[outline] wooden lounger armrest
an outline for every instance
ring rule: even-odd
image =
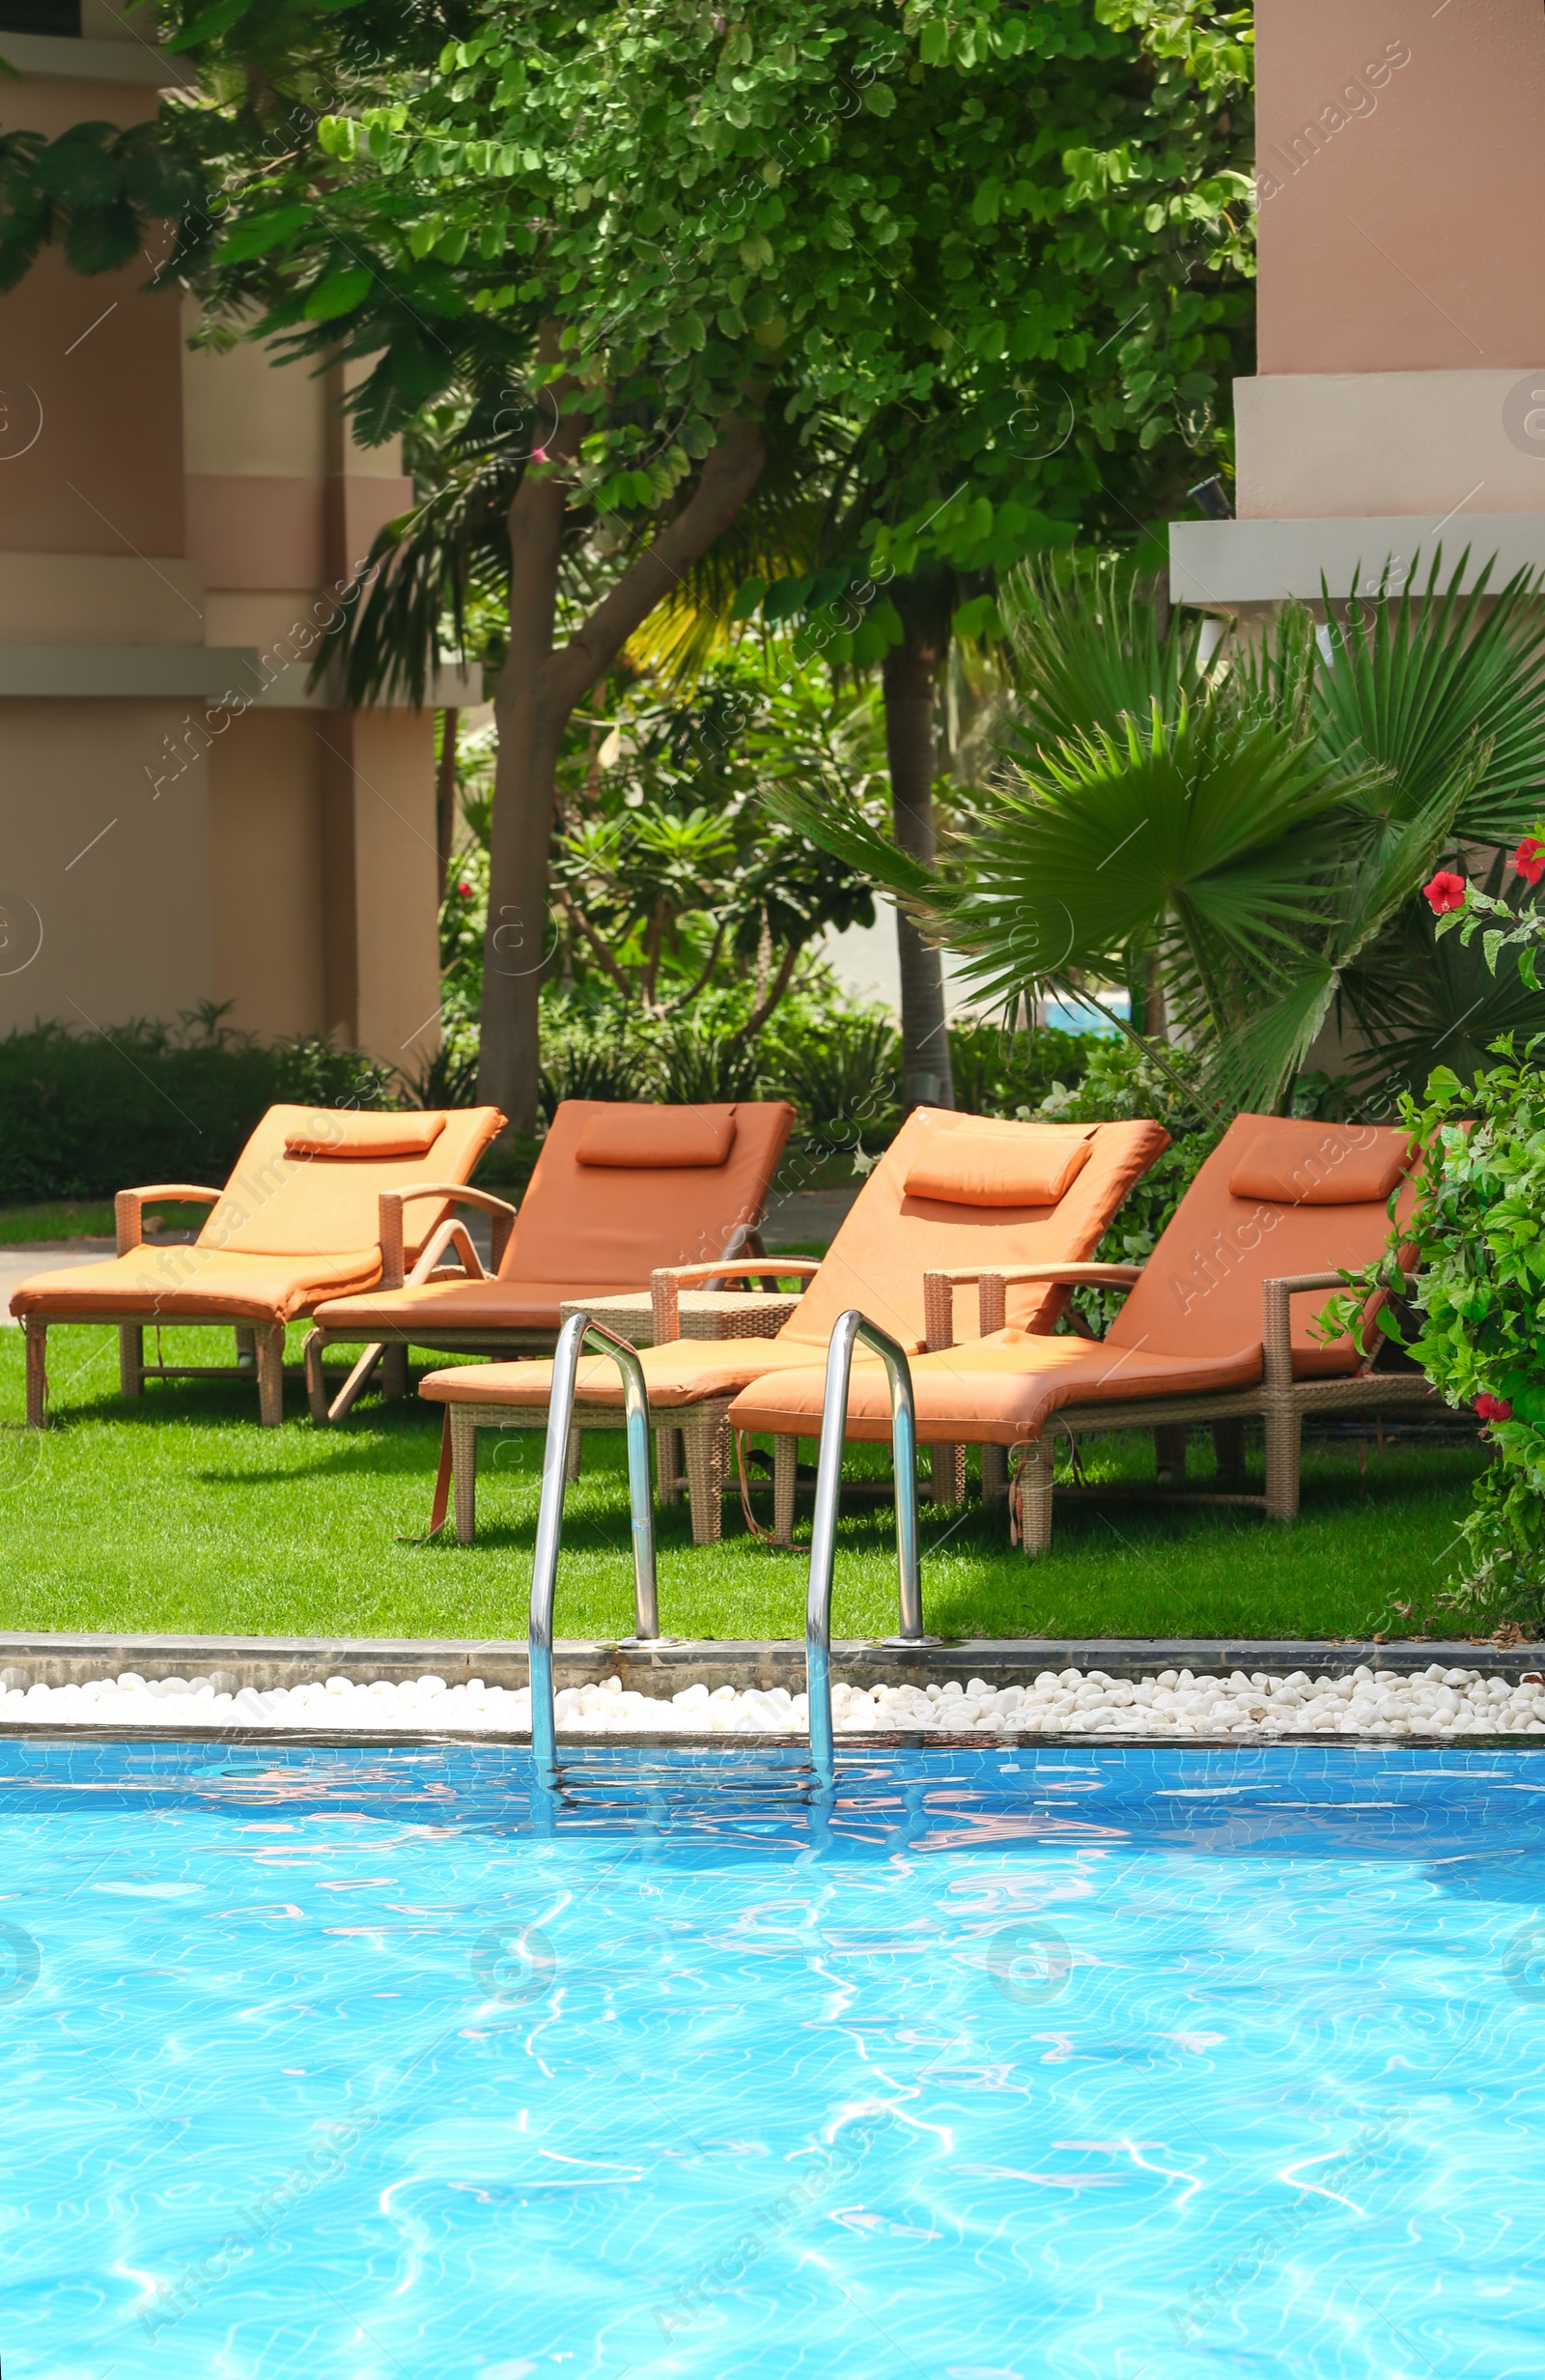
[[[812,1279],[821,1267],[815,1261],[763,1256],[759,1258],[734,1258],[655,1269],[651,1275],[654,1343],[660,1346],[679,1338],[679,1293],[682,1289],[715,1281],[786,1277]]]
[[[985,1265],[935,1270],[924,1273],[924,1306],[927,1346],[931,1351],[946,1348],[953,1344],[953,1292],[956,1285],[978,1285],[978,1336],[985,1337],[1004,1327],[1006,1317],[1006,1288],[1009,1284],[1041,1283],[1072,1287],[1089,1284],[1129,1287],[1141,1277],[1140,1266],[1085,1261],[1067,1261],[997,1267]]]
[[[1347,1289],[1347,1278],[1343,1272],[1324,1271],[1308,1274],[1269,1278],[1262,1283],[1264,1374],[1268,1383],[1284,1387],[1292,1381],[1290,1300],[1296,1294],[1311,1291]],[[1363,1316],[1364,1332],[1389,1291],[1376,1291]],[[1373,1355],[1365,1345],[1359,1345],[1360,1370],[1370,1369]],[[1404,1275],[1408,1288],[1414,1285],[1415,1275]]]
[[[117,1255],[123,1256],[142,1244],[143,1234],[142,1215],[145,1204],[167,1201],[217,1203],[224,1195],[224,1190],[186,1184],[162,1184],[121,1190],[114,1195]]]
[[[404,1286],[405,1238],[404,1210],[408,1203],[429,1198],[465,1204],[489,1213],[493,1218],[492,1238],[493,1269],[498,1271],[517,1215],[516,1205],[488,1192],[458,1183],[426,1183],[379,1193],[379,1238],[382,1261],[380,1288],[397,1289]]]

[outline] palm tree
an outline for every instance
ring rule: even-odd
[[[957,952],[980,996],[1008,1004],[1043,983],[1077,991],[1092,978],[1141,982],[1151,965],[1164,985],[1173,1034],[1204,1055],[1214,1095],[1237,1103],[1278,1108],[1333,1006],[1371,984],[1390,932],[1449,838],[1513,823],[1533,806],[1530,780],[1545,751],[1545,634],[1528,619],[1517,581],[1482,621],[1482,595],[1387,609],[1324,669],[1306,613],[1290,609],[1257,655],[1220,671],[1203,666],[1196,625],[1161,624],[1115,564],[1086,557],[1062,571],[1029,570],[1009,592],[1019,641],[1019,693],[1000,779],[959,826],[937,867],[827,807],[793,801],[785,813],[893,892],[931,938]]]

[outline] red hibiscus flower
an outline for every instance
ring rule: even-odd
[[[1531,834],[1523,838],[1514,854],[1513,866],[1531,887],[1537,885],[1545,871],[1545,840]]]
[[[1451,871],[1440,870],[1422,890],[1435,915],[1442,916],[1464,907],[1467,893],[1466,881]]]
[[[1501,1422],[1511,1418],[1513,1410],[1510,1401],[1484,1393],[1475,1400],[1475,1409],[1478,1417],[1486,1422]]]
[[[457,891],[463,896],[471,896],[474,889],[470,882],[464,880],[458,883]]]

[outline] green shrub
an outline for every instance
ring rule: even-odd
[[[539,1095],[543,1115],[548,1123],[564,1099],[622,1100],[654,1098],[660,1067],[645,1025],[613,999],[545,992],[542,1006],[542,1062]]]
[[[882,1151],[900,1122],[901,1047],[897,1023],[888,1009],[806,1001],[787,1004],[761,1040],[760,1077],[766,1094],[785,1097],[796,1107],[807,1146],[816,1150]]]
[[[0,1038],[0,1203],[104,1198],[120,1187],[177,1180],[218,1187],[225,1181],[247,1136],[268,1107],[279,1101],[319,1106],[388,1107],[387,1071],[360,1054],[315,1040],[265,1044],[221,1025],[219,1010],[211,1006],[183,1017],[181,1030],[140,1020],[87,1037],[57,1024],[42,1024]]]
[[[1461,1526],[1465,1556],[1457,1599],[1482,1607],[1524,1599],[1531,1618],[1545,1616],[1545,1071],[1528,1062],[1538,1041],[1527,1043],[1522,1063],[1508,1035],[1492,1046],[1505,1062],[1463,1085],[1453,1069],[1438,1068],[1429,1079],[1424,1105],[1403,1096],[1399,1118],[1426,1148],[1419,1197],[1380,1264],[1358,1277],[1356,1293],[1329,1301],[1322,1327],[1329,1333],[1347,1326],[1373,1287],[1400,1287],[1399,1247],[1415,1248],[1419,1277],[1410,1303],[1384,1307],[1380,1327],[1405,1346],[1450,1406],[1472,1406],[1485,1423],[1496,1459],[1475,1484],[1473,1510]],[[1417,1322],[1414,1339],[1401,1325]]]
[[[1110,1045],[1099,1035],[1070,1034],[1052,1027],[1010,1033],[995,1023],[980,1021],[954,1025],[949,1034],[955,1105],[961,1110],[981,1115],[1014,1117],[1024,1108],[1038,1107],[1058,1082],[1067,1085],[1080,1082],[1096,1048]]]

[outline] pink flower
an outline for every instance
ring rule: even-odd
[[[1434,914],[1441,916],[1456,911],[1464,906],[1468,888],[1463,878],[1449,871],[1440,870],[1422,890]]]
[[[1531,888],[1538,884],[1545,871],[1545,841],[1532,834],[1523,838],[1514,855],[1513,866]]]
[[[1488,1393],[1484,1393],[1475,1400],[1475,1409],[1478,1417],[1485,1422],[1502,1422],[1511,1418],[1513,1410],[1510,1401],[1498,1398]]]
[[[533,464],[541,465],[546,463],[548,459],[546,447],[538,447],[532,451],[530,459]]]

